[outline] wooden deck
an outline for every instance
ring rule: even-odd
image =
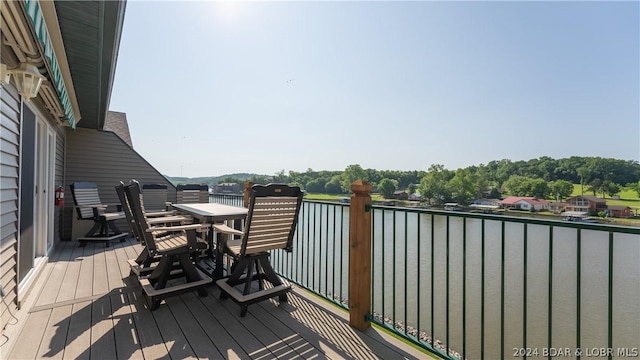
[[[89,244],[85,247],[78,247],[76,242],[65,242],[54,253],[36,282],[30,302],[21,309],[17,324],[8,326],[4,343],[0,349],[0,358],[15,359],[57,358],[62,359],[181,359],[185,358],[284,359],[310,358],[349,359],[376,359],[429,358],[430,356],[374,328],[362,333],[348,326],[346,312],[298,288],[294,288],[287,304],[267,301],[249,306],[247,317],[239,318],[239,306],[230,300],[219,301],[219,289],[215,286],[208,287],[209,297],[198,297],[195,292],[167,299],[157,311],[149,311],[137,281],[129,275],[127,259],[134,258],[141,247],[128,240],[124,243],[113,242],[111,248],[100,244]]]

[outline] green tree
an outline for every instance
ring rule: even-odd
[[[378,185],[378,189],[382,194],[384,198],[390,198],[397,189],[398,182],[399,181],[387,178],[382,178],[384,179],[381,179]]]
[[[617,184],[611,181],[607,180],[606,180],[603,185],[604,192],[605,192],[611,197],[612,197],[620,193],[621,189],[621,187]]]
[[[458,169],[452,179],[448,183],[448,189],[453,199],[457,201],[460,204],[466,204],[470,200],[474,199],[478,192],[477,182],[475,177],[468,168],[464,169]]]
[[[496,168],[495,175],[495,179],[498,183],[498,187],[502,187],[505,182],[514,174],[515,170],[515,166],[512,161],[507,159],[503,159],[498,162]]]
[[[489,182],[489,170],[487,166],[480,164],[472,173],[475,179],[476,187],[476,192],[475,197],[484,197],[488,195],[492,188]]]
[[[489,190],[488,198],[493,199],[499,199],[501,198],[501,194],[497,187],[491,187],[490,192]]]
[[[451,172],[443,167],[445,166],[438,164],[434,164],[429,169],[427,173],[422,177],[418,190],[423,197],[430,200],[435,200],[439,205],[451,199],[451,195],[447,187]]]
[[[550,183],[549,186],[552,196],[556,197],[557,201],[561,201],[571,195],[573,191],[573,185],[571,182],[564,180],[557,180]]]
[[[503,186],[511,196],[530,196],[544,199],[549,193],[549,188],[547,184],[543,179],[537,178],[533,178],[517,175],[512,175],[504,184]]]
[[[414,183],[410,183],[407,187],[407,193],[410,195],[415,193],[416,189],[416,187]]]
[[[341,186],[344,193],[351,193],[351,185],[354,181],[359,180],[363,180],[367,181],[368,177],[367,173],[361,166],[357,164],[353,164],[348,166],[343,172],[341,178]]]
[[[325,192],[328,194],[338,194],[342,193],[342,188],[341,183],[342,179],[340,175],[335,175],[326,183],[325,188]]]
[[[580,179],[581,189],[581,195],[584,195],[584,185],[586,184],[587,180],[590,176],[590,170],[586,167],[582,166],[584,167],[580,167],[576,170],[578,175]]]
[[[639,198],[640,196],[640,179],[639,181],[635,183],[631,183],[627,184],[627,187],[635,191],[638,195]]]
[[[308,181],[306,185],[306,190],[311,193],[322,193],[326,191],[326,182],[321,178],[316,178]]]
[[[289,181],[284,169],[282,169],[274,174],[272,181],[275,183],[288,183]]]
[[[509,195],[514,196],[527,196],[528,192],[527,178],[523,176],[517,175],[511,175],[503,184],[503,188]]]
[[[588,187],[587,190],[592,192],[593,196],[597,196],[597,192],[602,192],[603,186],[603,182],[599,178],[595,178],[590,182]]]
[[[527,196],[532,196],[540,199],[544,199],[548,196],[549,192],[549,188],[547,183],[544,179],[538,178],[527,178],[527,188],[528,186]]]

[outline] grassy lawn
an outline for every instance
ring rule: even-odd
[[[634,190],[623,187],[621,192],[618,194],[621,199],[630,200],[640,200],[638,193]],[[581,184],[573,184],[574,188],[573,191],[572,196],[576,196],[581,195]],[[588,186],[585,185],[584,195],[593,195],[593,192],[587,191]],[[599,194],[596,196],[601,197],[602,194]],[[605,198],[608,199],[610,198]]]

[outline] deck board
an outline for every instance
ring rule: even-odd
[[[280,303],[273,299],[249,306],[247,316],[240,318],[240,307],[231,300],[219,300],[220,291],[215,285],[207,288],[208,296],[200,297],[194,292],[167,298],[156,311],[150,311],[136,279],[130,275],[127,259],[135,258],[142,247],[131,239],[123,243],[112,242],[110,248],[101,243],[87,243],[87,247],[78,247],[76,242],[62,243],[51,257],[37,282],[41,287],[33,292],[37,298],[30,309],[23,309],[27,314],[20,333],[10,346],[0,350],[7,358],[26,359],[48,358],[65,359],[181,359],[185,358],[236,359],[375,359],[426,358],[430,356],[375,330],[360,332],[348,326],[347,313],[296,287],[289,295],[289,302]]]
[[[133,316],[137,334],[143,353],[145,359],[156,359],[168,357],[168,350],[163,340],[154,318],[154,314],[148,310],[144,299],[139,292],[131,292],[126,294],[134,311],[132,314]]]
[[[116,359],[116,348],[114,330],[113,332],[114,322],[112,318],[112,308],[109,296],[103,296],[93,301],[91,308],[91,358]]]
[[[64,357],[67,359],[90,359],[91,335],[91,301],[82,301],[72,305],[72,312],[64,352]]]
[[[293,358],[296,353],[294,348],[290,347],[288,343],[284,341],[274,333],[271,327],[266,326],[249,313],[243,318],[239,318],[240,308],[232,300],[228,299],[220,302],[229,312],[232,315],[236,318],[236,322],[241,323],[247,330],[259,335],[258,340],[263,346],[263,348],[267,350],[277,358]],[[216,295],[220,291],[216,289]],[[251,305],[248,309],[252,309]]]
[[[175,319],[180,319],[177,323],[192,349],[196,357],[201,358],[221,358],[222,355],[217,348],[209,345],[212,340],[210,336],[201,326],[196,319],[198,315],[192,313],[185,302],[179,297],[166,298],[166,301],[171,312]],[[211,336],[216,335],[213,332]]]
[[[100,295],[105,294],[109,292],[109,286],[107,274],[106,261],[105,251],[101,251],[93,244],[90,245],[94,248],[93,263],[92,295]],[[109,248],[109,250],[113,250],[113,248]]]
[[[123,291],[112,291],[110,297],[111,304],[113,312],[114,332],[114,339],[116,344],[117,356],[118,359],[142,359],[144,358],[137,333],[133,316],[133,311],[129,301],[127,292]]]
[[[64,351],[71,313],[72,313],[72,305],[67,305],[54,308],[50,310],[50,315],[49,320],[43,335],[43,339],[51,339],[49,342],[45,341],[40,344],[37,355],[37,358],[45,358],[62,359],[64,355]],[[43,310],[43,312],[48,312],[47,310]]]
[[[81,249],[83,249],[83,255],[81,261],[80,273],[78,279],[78,285],[76,289],[76,298],[80,298],[87,297],[93,295],[93,282],[94,264],[93,255],[95,252],[95,247],[91,244],[90,246],[89,244]]]
[[[71,247],[71,253],[61,285],[60,290],[54,302],[61,302],[74,299],[81,267],[83,255],[83,249],[79,247]]]
[[[185,304],[193,313],[198,314],[196,320],[203,329],[209,336],[213,344],[225,358],[232,359],[244,359],[249,356],[244,349],[238,344],[237,339],[233,337],[226,331],[224,327],[213,315],[205,305],[197,296],[194,292],[189,294],[185,294],[180,297]]]
[[[48,285],[43,288],[37,300],[36,305],[39,305],[55,303],[62,285],[73,249],[73,247],[65,246],[59,254],[57,259],[54,263],[46,264],[52,268],[48,274],[43,274],[47,277],[46,284]]]
[[[34,314],[30,314],[25,324],[25,328],[30,329],[29,331],[23,331],[14,348],[14,350],[8,358],[13,359],[25,359],[36,358],[39,346],[47,346],[42,344],[49,341],[44,338],[45,331],[45,327],[48,322],[50,316],[51,310],[46,310]]]
[[[154,311],[154,316],[162,338],[167,346],[169,351],[169,356],[173,359],[193,358],[195,355],[185,335],[181,330],[174,317],[169,306],[161,306],[160,308]]]

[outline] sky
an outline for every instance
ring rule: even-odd
[[[244,172],[272,175],[280,171],[343,170],[350,164],[381,170],[427,170],[431,164],[441,164],[451,170],[501,159],[526,160],[547,156],[557,159],[573,156],[593,156],[640,161],[640,2],[546,1],[420,1],[232,2],[128,0],[109,110],[126,112],[134,149],[164,175],[189,177],[212,176]]]

